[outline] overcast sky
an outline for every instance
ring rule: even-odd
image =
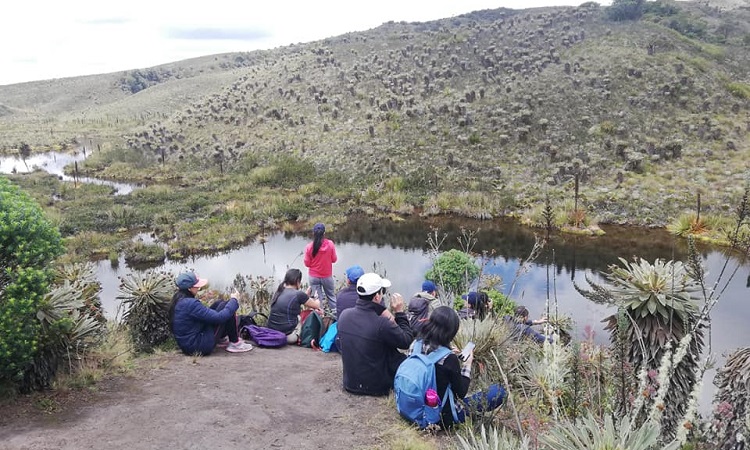
[[[193,57],[226,52],[265,49],[296,43],[312,41],[349,32],[370,29],[388,21],[425,21],[454,16],[476,10],[504,7],[517,9],[553,5],[577,5],[586,0],[381,0],[372,1],[340,0],[203,0],[168,1],[164,0],[25,0],[7,5],[0,17],[0,85],[28,81],[142,68]]]

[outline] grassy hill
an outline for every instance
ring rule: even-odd
[[[267,51],[210,56],[137,71],[21,84],[0,87],[0,124],[6,131],[0,145],[11,151],[23,140],[38,147],[73,138],[92,137],[108,142],[109,154],[94,156],[83,170],[94,176],[186,185],[187,180],[219,180],[241,176],[248,186],[285,188],[323,205],[347,201],[348,211],[436,214],[447,212],[483,218],[516,213],[538,222],[545,196],[558,208],[570,210],[577,178],[582,215],[601,221],[661,225],[691,208],[700,192],[705,212],[725,213],[740,195],[750,170],[750,51],[750,10],[746,7],[728,11],[692,3],[651,2],[640,21],[610,21],[606,8],[590,3],[577,7],[482,11],[426,23],[387,23],[375,29]],[[298,211],[274,219],[299,218]]]

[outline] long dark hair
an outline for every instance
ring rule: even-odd
[[[300,285],[302,278],[302,273],[299,269],[293,268],[285,272],[285,277],[282,283],[280,283],[271,300],[271,306],[275,303],[279,296],[284,290],[286,285]]]
[[[428,320],[419,334],[419,338],[423,339],[423,348],[435,349],[440,346],[450,347],[451,342],[458,332],[460,321],[458,315],[454,309],[448,306],[438,306],[431,314]]]
[[[312,257],[315,257],[319,251],[322,245],[325,231],[323,230],[315,230],[314,232],[314,236],[312,252]]]
[[[168,313],[170,328],[171,331],[174,332],[174,315],[177,303],[184,298],[193,298],[194,296],[189,290],[185,289],[179,289],[173,296],[169,308]]]
[[[482,320],[486,317],[489,311],[488,310],[489,297],[487,293],[483,291],[477,292],[477,300],[475,306],[475,314],[477,319]]]

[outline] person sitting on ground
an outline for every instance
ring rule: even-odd
[[[433,281],[425,280],[422,284],[422,291],[417,293],[410,299],[408,307],[408,316],[410,324],[415,335],[419,333],[423,325],[428,319],[431,308],[431,302],[436,300],[437,288]]]
[[[303,305],[312,309],[320,309],[320,300],[310,297],[311,288],[306,292],[300,290],[302,279],[302,272],[298,269],[290,269],[286,272],[284,280],[278,287],[271,300],[271,308],[266,327],[282,332],[287,335],[287,342],[290,344],[297,344],[300,334],[300,325],[299,316]]]
[[[309,268],[309,280],[310,286],[315,295],[321,302],[325,299],[332,314],[336,314],[337,306],[336,296],[334,294],[334,290],[335,286],[332,274],[332,267],[333,263],[337,262],[337,255],[335,246],[332,240],[325,238],[325,226],[321,223],[316,223],[313,228],[313,241],[307,244],[304,253],[304,265]]]
[[[506,396],[505,389],[498,384],[494,384],[484,391],[477,392],[467,397],[471,379],[471,372],[474,355],[472,350],[463,364],[456,353],[450,353],[435,364],[435,374],[438,397],[442,400],[449,384],[455,398],[462,401],[455,401],[458,422],[463,423],[466,419],[467,414],[474,414],[493,410],[502,404]],[[457,312],[448,306],[439,306],[433,311],[417,339],[422,341],[422,353],[428,354],[442,346],[450,348],[451,344],[459,329],[460,321]],[[441,426],[448,429],[455,423],[451,410],[450,401],[446,401],[441,412]]]
[[[307,292],[299,290],[302,285],[302,272],[298,269],[288,269],[284,275],[284,281],[281,282],[271,298],[271,312],[268,316],[268,320],[267,327],[281,332],[285,334],[287,343],[292,344],[296,344],[299,339],[301,325],[299,318],[303,306],[313,309],[320,309],[320,300],[310,297],[311,288],[307,288]]]
[[[509,314],[503,318],[505,322],[512,327],[512,334],[516,339],[520,339],[525,336],[526,336],[538,343],[544,343],[546,340],[552,343],[553,339],[552,336],[546,336],[533,329],[532,326],[547,323],[548,320],[544,317],[540,319],[534,320],[529,320],[529,311],[525,306],[521,305],[516,307],[513,318]]]
[[[345,273],[347,286],[336,293],[336,302],[337,306],[336,311],[336,316],[337,322],[340,317],[343,310],[356,306],[355,305],[359,297],[356,290],[356,284],[358,280],[364,273],[364,271],[360,265],[355,265],[348,268]]]
[[[198,354],[205,355],[211,354],[216,345],[222,343],[227,343],[226,351],[234,353],[245,352],[253,349],[252,345],[241,340],[238,333],[236,312],[239,307],[237,299],[239,293],[235,291],[229,301],[216,301],[209,308],[195,298],[199,289],[207,284],[207,280],[199,278],[193,272],[187,272],[179,275],[175,281],[178,291],[174,294],[169,310],[170,326],[178,345],[182,352],[188,355]]]
[[[350,393],[362,395],[385,396],[392,390],[396,370],[406,356],[397,349],[407,349],[412,341],[413,334],[404,310],[404,300],[400,294],[394,293],[391,298],[392,314],[383,303],[387,288],[391,286],[391,282],[375,273],[366,273],[357,280],[357,291],[359,298],[354,307],[344,310],[338,322],[337,346],[341,354],[343,369],[343,387]]]
[[[478,319],[483,320],[492,309],[492,303],[487,293],[483,291],[477,292],[473,291],[462,296],[462,298],[465,302],[464,308],[458,311],[458,314],[461,319]]]

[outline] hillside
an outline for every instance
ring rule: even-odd
[[[0,87],[0,123],[9,130],[1,144],[8,148],[25,139],[42,146],[73,134],[118,139],[115,148],[139,152],[153,162],[152,172],[165,171],[156,161],[162,155],[183,171],[214,166],[243,171],[272,163],[284,154],[305,161],[315,173],[337,172],[364,191],[359,200],[395,212],[456,213],[482,217],[521,212],[541,204],[546,194],[559,201],[573,197],[573,179],[579,177],[583,204],[601,221],[662,225],[693,205],[697,192],[702,193],[706,210],[725,211],[738,198],[750,168],[750,110],[749,10],[745,7],[728,12],[697,4],[660,3],[639,21],[612,22],[603,8],[591,3],[576,7],[483,11],[427,23],[388,23],[368,31],[267,51],[202,58],[140,71]],[[135,176],[92,162],[88,169],[99,176],[131,178]],[[56,132],[31,131],[31,123],[55,124]]]

